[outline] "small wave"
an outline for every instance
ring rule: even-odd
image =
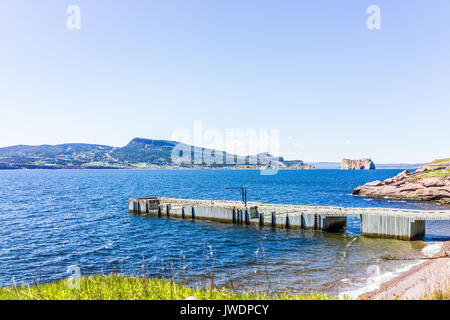
[[[90,249],[83,252],[83,254],[91,254],[99,252],[103,250],[112,250],[114,242],[111,242],[104,245],[93,248]]]
[[[441,250],[443,243],[444,242],[436,242],[428,245],[423,249],[422,248],[422,253],[428,256],[429,257],[431,257],[436,254]]]
[[[424,262],[422,260],[417,262],[408,264],[393,271],[389,271],[384,273],[379,274],[379,275],[367,278],[366,285],[360,288],[354,289],[340,293],[339,296],[341,298],[348,297],[354,299],[360,296],[365,293],[373,291],[379,289],[381,285],[405,272],[418,265]]]
[[[343,292],[339,294],[339,297],[342,298],[346,296],[352,298],[356,298],[361,295],[365,293],[373,291],[379,289],[381,285],[405,272],[418,265],[424,262],[423,260],[421,261],[417,261],[413,263],[408,263],[408,264],[394,270],[379,274],[375,276],[367,278],[366,283],[368,284],[363,287]],[[443,243],[441,242],[435,242],[429,244],[422,249],[422,253],[429,257],[433,256],[441,250]]]
[[[113,243],[115,242],[111,242],[107,244],[102,248],[105,249],[112,249]]]

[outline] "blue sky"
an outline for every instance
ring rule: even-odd
[[[295,1],[236,0],[86,1],[78,0],[60,1],[3,0],[0,4],[0,145],[82,142],[122,146],[134,137],[170,139],[174,130],[180,128],[192,129],[194,120],[201,120],[204,127],[222,130],[235,128],[280,129],[281,155],[308,161],[339,161],[344,157],[353,158],[370,157],[379,163],[400,162],[423,162],[450,155],[450,1],[389,0]],[[67,8],[72,3],[81,8],[81,30],[70,30],[66,28]],[[381,30],[368,30],[366,8],[373,3],[381,8]]]

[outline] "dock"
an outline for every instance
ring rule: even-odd
[[[225,223],[267,226],[277,228],[319,230],[329,232],[345,232],[347,223],[347,217],[359,217],[361,221],[361,235],[369,237],[389,238],[412,241],[422,239],[425,234],[425,222],[431,220],[450,220],[450,210],[417,210],[386,208],[356,208],[325,206],[314,206],[267,204],[260,202],[247,202],[219,200],[205,200],[183,199],[160,197],[151,197],[149,198],[133,198],[128,200],[129,212],[135,214],[145,214],[186,219],[199,219],[215,221]]]

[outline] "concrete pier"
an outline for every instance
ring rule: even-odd
[[[198,200],[155,197],[150,198],[141,198],[129,199],[129,212],[137,214],[154,214],[160,216],[173,217],[185,219],[203,219],[227,223],[265,226],[281,228],[319,230],[330,232],[345,232],[348,217],[353,216],[361,218],[361,235],[371,237],[393,238],[404,240],[414,240],[423,238],[425,234],[425,220],[450,220],[450,210],[412,210],[385,208],[350,208],[326,206],[308,206],[286,205],[266,204],[259,202],[247,202],[246,206],[243,202],[216,200]]]
[[[372,237],[382,237],[399,239],[404,240],[413,240],[422,239],[425,234],[425,220],[417,220],[413,217],[405,217],[397,215],[393,216],[382,214],[377,215],[371,214],[366,215],[362,215],[361,232],[363,236]]]

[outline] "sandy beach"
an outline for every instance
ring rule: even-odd
[[[378,300],[410,300],[427,299],[424,297],[430,297],[435,290],[449,288],[450,284],[450,257],[442,257],[449,253],[450,249],[450,241],[446,241],[439,252],[433,256],[433,259],[429,259],[394,278],[381,285],[379,289],[366,293],[360,296],[367,299]]]

